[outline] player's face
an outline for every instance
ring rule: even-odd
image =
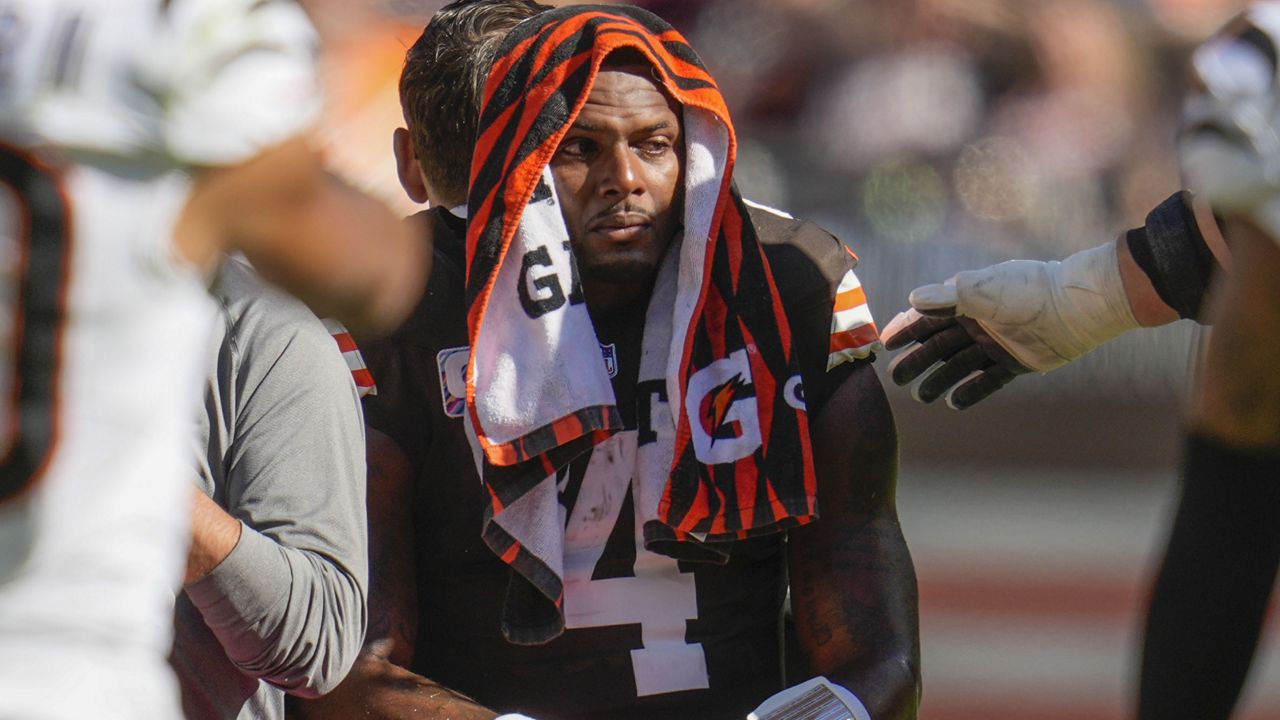
[[[606,311],[619,301],[633,298],[631,291],[649,287],[680,223],[680,203],[684,154],[679,107],[651,77],[647,67],[637,66],[601,70],[580,114],[562,141],[551,164],[566,224],[571,238],[589,307]]]

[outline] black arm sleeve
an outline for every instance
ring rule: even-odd
[[[1153,593],[1144,640],[1138,720],[1227,720],[1236,702],[1257,645],[1269,597],[1280,560],[1280,455],[1252,456],[1207,439],[1193,436],[1189,439],[1182,496],[1165,556]]]
[[[1219,267],[1196,222],[1191,193],[1183,190],[1171,196],[1150,212],[1143,227],[1127,231],[1126,241],[1133,258],[1151,281],[1154,288],[1165,304],[1177,311],[1180,317],[1194,319],[1198,314],[1212,275]]]

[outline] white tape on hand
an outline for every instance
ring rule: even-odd
[[[801,684],[785,689],[767,699],[748,716],[747,720],[871,720],[870,715],[860,700],[849,689],[831,682],[820,675]]]

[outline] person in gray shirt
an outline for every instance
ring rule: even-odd
[[[246,265],[229,259],[221,270],[213,292],[221,307],[199,427],[198,492],[194,493],[192,542],[183,591],[176,600],[173,663],[180,681],[184,710],[189,720],[284,718],[285,693],[312,698],[324,694],[343,680],[361,648],[367,619],[367,553],[364,431],[356,388],[349,370],[328,330],[303,304],[267,286]]]

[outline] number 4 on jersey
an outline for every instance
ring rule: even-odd
[[[604,627],[631,624],[640,624],[643,647],[630,651],[638,696],[709,688],[705,650],[700,643],[686,643],[686,620],[697,619],[697,599],[693,573],[681,572],[675,560],[644,550],[634,531],[634,513],[631,498],[631,469],[635,467],[637,432],[625,430],[595,448],[582,479],[565,533],[565,621],[568,628]],[[598,569],[621,559],[605,557],[607,549],[625,544],[634,575],[593,579]],[[631,537],[620,543],[609,543],[617,527],[632,527]]]

